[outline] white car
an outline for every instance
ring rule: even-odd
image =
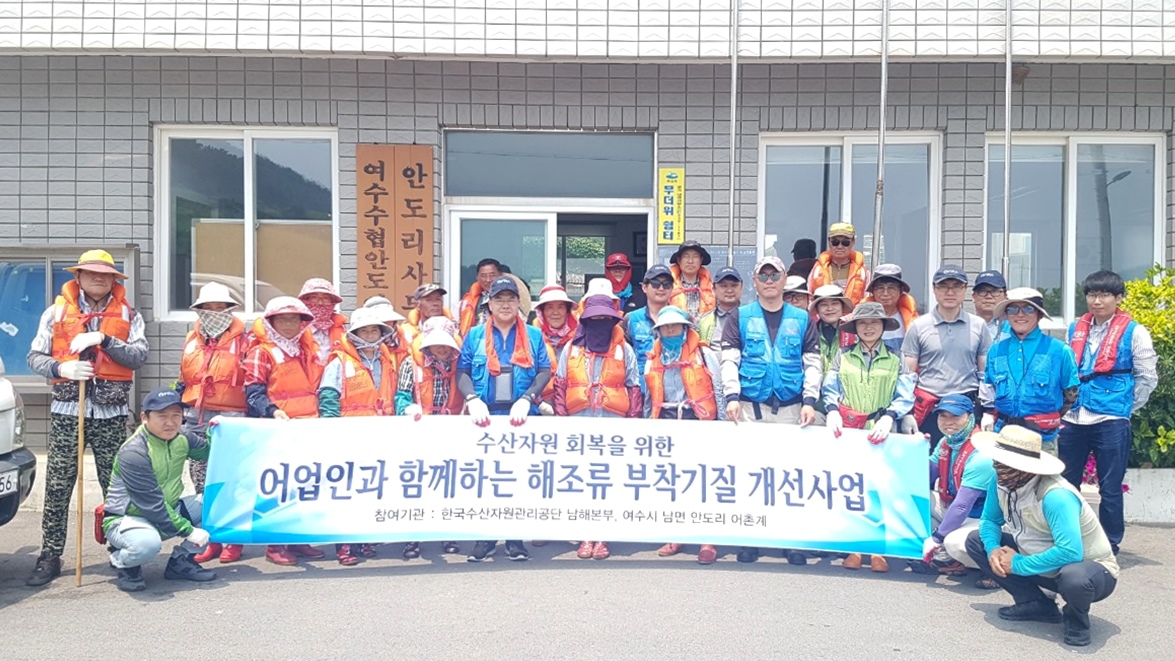
[[[25,421],[22,400],[10,380],[6,378],[2,359],[0,359],[0,526],[9,522],[15,515],[20,505],[30,495],[36,474],[36,458],[24,445]]]

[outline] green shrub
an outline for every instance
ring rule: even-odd
[[[1156,265],[1147,271],[1145,278],[1126,282],[1127,294],[1121,305],[1122,309],[1131,314],[1134,320],[1146,327],[1152,336],[1158,357],[1159,384],[1145,407],[1135,413],[1132,419],[1133,444],[1130,465],[1134,467],[1175,467],[1175,269]]]

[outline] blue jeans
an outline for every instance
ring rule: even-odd
[[[117,568],[130,568],[144,565],[160,552],[162,547],[162,538],[157,529],[144,518],[133,516],[124,516],[107,534],[109,544],[115,549],[110,555],[110,562]],[[181,514],[196,526],[200,524],[202,508],[202,499],[198,495],[183,498],[177,506]],[[198,552],[199,548],[185,540],[173,549],[171,557],[180,557]]]
[[[1112,419],[1097,424],[1087,425],[1065,423],[1060,432],[1058,445],[1059,455],[1066,467],[1063,473],[1064,478],[1076,487],[1080,487],[1087,458],[1092,451],[1095,458],[1100,497],[1099,518],[1102,526],[1116,553],[1124,534],[1123,495],[1122,488],[1125,471],[1132,446],[1132,436],[1129,419]]]

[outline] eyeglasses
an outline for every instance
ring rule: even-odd
[[[1008,316],[1014,316],[1022,313],[1027,314],[1035,314],[1036,308],[1031,305],[1026,304],[1024,305],[1009,305],[1005,307],[1005,311]]]
[[[852,245],[854,239],[848,238],[831,238],[829,241],[830,245],[834,247],[848,247]]]
[[[954,293],[965,291],[967,285],[963,284],[959,284],[949,285],[940,283],[935,285],[936,290]]]
[[[974,290],[973,295],[976,297],[985,297],[983,298],[995,297],[1005,292],[1006,291],[1002,289],[985,288]]]
[[[801,292],[787,292],[783,294],[783,299],[788,302],[801,302],[806,304],[808,299],[808,294]]]
[[[776,271],[768,273],[761,272],[756,274],[756,278],[759,282],[764,283],[777,282],[782,278],[782,273]]]
[[[654,289],[671,289],[674,283],[672,281],[660,280],[653,280],[646,282],[650,287]]]
[[[900,290],[900,286],[896,284],[890,283],[885,284],[879,284],[872,287],[872,291],[877,292],[894,292]]]
[[[1086,301],[1097,301],[1112,300],[1118,295],[1105,292],[1092,292],[1085,294]]]

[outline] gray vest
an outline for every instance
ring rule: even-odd
[[[1081,502],[1080,521],[1080,531],[1084,556],[1083,560],[1096,562],[1102,565],[1116,578],[1119,573],[1119,567],[1113,554],[1111,545],[1099,522],[1097,515],[1077,490],[1060,476],[1040,476],[1014,492],[999,486],[999,504],[1005,519],[1004,531],[1012,535],[1022,554],[1033,555],[1046,551],[1055,545],[1049,525],[1044,515],[1042,502],[1046,494],[1055,489],[1065,489],[1076,495]]]

